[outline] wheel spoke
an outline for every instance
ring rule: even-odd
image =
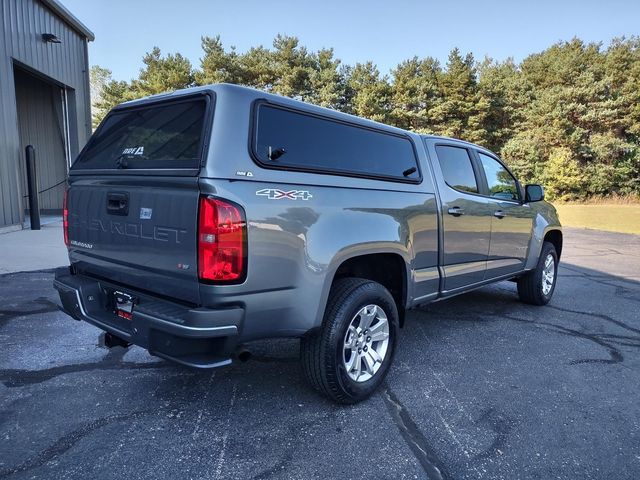
[[[367,351],[368,354],[374,362],[382,362],[382,359],[376,350],[372,348],[369,348],[368,353]]]
[[[355,358],[353,368],[349,371],[352,372],[352,378],[353,378],[357,381],[361,373],[362,369],[362,358],[360,355],[354,354]]]
[[[345,368],[349,374],[350,374],[354,367],[356,361],[359,357],[356,351],[352,351],[351,354],[349,361],[345,363]]]
[[[365,371],[371,375],[372,377],[374,373],[375,361],[372,357],[370,353],[370,351],[369,351],[364,354],[362,358],[364,362],[365,366]]]
[[[370,335],[372,341],[378,341],[385,340],[390,335],[385,331],[388,324],[388,320],[378,319],[378,321],[369,329]]]
[[[360,323],[360,328],[365,329],[369,328],[376,316],[377,310],[377,306],[371,306],[364,308],[360,315],[361,320]]]
[[[553,287],[555,280],[555,259],[550,253],[545,260],[544,267],[542,273],[542,291],[544,295],[549,295]]]
[[[352,349],[354,348],[356,344],[357,335],[357,331],[354,326],[350,326],[348,330],[348,332],[346,336],[344,346],[345,344],[345,349]]]

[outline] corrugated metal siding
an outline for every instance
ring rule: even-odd
[[[29,74],[16,70],[15,79],[20,139],[20,146],[33,145],[36,153],[37,186],[39,193],[39,207],[43,210],[61,210],[63,194],[65,185],[59,183],[66,179],[68,169],[65,151],[65,137],[62,102],[62,91],[60,87],[43,82]],[[22,175],[22,191],[27,193],[28,189],[25,173],[26,167],[26,155],[22,149],[20,164]]]
[[[41,74],[58,83],[74,90],[77,120],[77,135],[78,145],[71,146],[73,151],[77,151],[88,139],[91,123],[90,114],[88,68],[86,57],[86,40],[40,2],[36,0],[0,0],[0,16],[2,24],[0,31],[0,226],[15,224],[22,220],[22,201],[23,189],[20,183],[20,167],[22,146],[19,138],[13,67],[15,61]],[[41,33],[54,33],[61,40],[60,44],[44,43],[41,39]]]

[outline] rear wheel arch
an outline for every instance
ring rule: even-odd
[[[403,327],[405,310],[407,299],[408,269],[404,258],[399,253],[370,253],[351,257],[345,260],[339,265],[334,274],[330,285],[334,285],[337,280],[344,278],[361,278],[373,281],[378,283],[385,287],[391,294],[395,301],[398,312],[400,323]]]
[[[301,338],[300,349],[301,364],[304,375],[311,386],[320,393],[340,403],[352,404],[370,397],[383,382],[393,360],[398,337],[399,322],[395,301],[389,291],[379,283],[361,278],[337,278],[332,285],[324,320],[321,329],[310,332]],[[366,373],[363,377],[362,370]]]

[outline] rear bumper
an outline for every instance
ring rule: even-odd
[[[77,274],[72,274],[68,268],[59,268],[55,272],[54,288],[58,290],[63,308],[68,315],[77,320],[83,320],[126,341],[144,348],[154,355],[188,366],[200,368],[213,368],[231,363],[231,357],[237,345],[239,332],[244,318],[244,310],[239,307],[216,309],[191,308],[129,289],[112,283]],[[134,296],[137,302],[133,309],[131,320],[127,320],[116,315],[110,302],[114,290],[124,291]]]

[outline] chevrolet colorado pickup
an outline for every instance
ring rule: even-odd
[[[54,284],[66,314],[105,330],[107,345],[140,345],[152,354],[188,366],[206,368],[228,365],[240,346],[252,340],[273,337],[300,337],[303,373],[314,388],[341,404],[366,399],[381,384],[391,365],[407,310],[502,280],[516,281],[520,299],[530,304],[545,305],[554,293],[563,235],[555,209],[546,202],[540,185],[522,186],[492,151],[460,140],[413,133],[321,107],[243,87],[220,84],[159,95],[118,105],[108,114],[71,167],[64,209],[64,234],[71,266],[57,270]]]

